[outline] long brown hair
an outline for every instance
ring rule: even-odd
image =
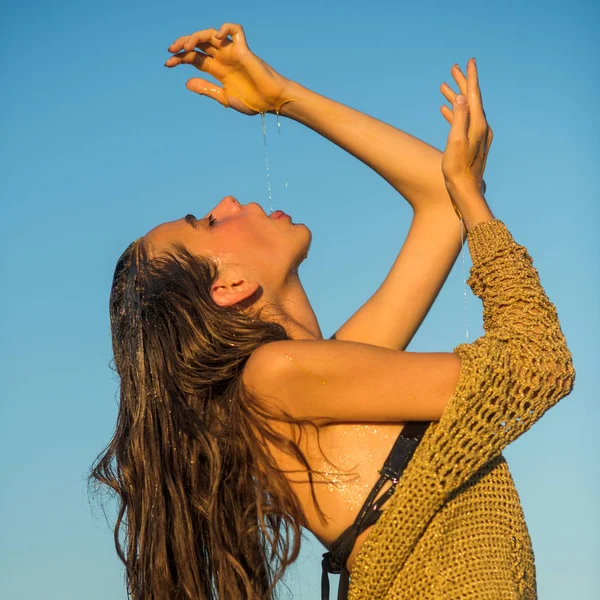
[[[313,497],[321,519],[325,518],[315,499],[311,469],[298,444],[273,429],[270,419],[294,422],[288,415],[276,415],[242,384],[242,370],[253,351],[267,342],[289,339],[282,325],[261,319],[262,310],[252,316],[238,307],[219,307],[209,293],[218,276],[218,267],[211,258],[192,255],[179,245],[167,253],[150,258],[143,239],[131,244],[117,262],[110,297],[110,316],[115,369],[120,379],[120,399],[115,434],[91,467],[89,484],[106,484],[118,499],[118,514],[114,528],[115,549],[126,568],[127,591],[134,600],[269,600],[275,597],[275,587],[286,567],[298,557],[302,526],[307,526],[302,508],[283,472],[277,466],[267,444],[272,442],[298,459],[308,471]],[[125,544],[118,538],[125,532]]]

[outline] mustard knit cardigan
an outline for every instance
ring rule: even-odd
[[[351,579],[348,600],[380,600],[533,599],[537,597],[533,553],[519,498],[501,450],[532,426],[550,408],[573,390],[575,370],[555,309],[545,293],[526,248],[517,244],[503,222],[496,219],[478,224],[467,235],[473,264],[467,284],[483,302],[484,335],[470,344],[462,344],[453,349],[463,361],[458,384],[439,423],[431,424],[380,517],[358,553]]]

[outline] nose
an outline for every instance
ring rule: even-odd
[[[209,214],[213,214],[216,218],[227,216],[236,212],[238,212],[242,209],[242,205],[232,196],[229,195],[223,198],[215,207]]]

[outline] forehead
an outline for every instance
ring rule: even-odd
[[[176,220],[163,223],[153,228],[144,236],[144,240],[156,251],[160,252],[172,244],[176,242],[180,243],[189,248],[190,244],[198,245],[206,240],[207,234],[202,226],[193,227],[182,218]]]

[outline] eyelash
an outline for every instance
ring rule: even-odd
[[[209,221],[208,225],[210,226],[208,227],[212,227],[218,222],[216,218],[213,217],[212,212],[208,217]]]

